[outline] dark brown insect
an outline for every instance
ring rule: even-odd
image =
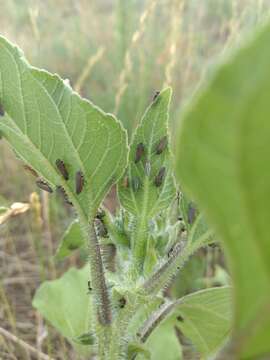
[[[156,154],[159,155],[164,151],[168,144],[168,140],[167,136],[163,136],[165,137],[162,137],[156,147]]]
[[[29,165],[25,164],[24,166],[23,164],[24,169],[28,171],[30,173],[35,177],[38,177],[38,173],[31,167]]]
[[[69,175],[65,165],[63,161],[59,159],[56,160],[56,165],[59,171],[65,180],[68,180],[69,179]]]
[[[4,116],[5,114],[5,112],[2,104],[0,102],[0,116]]]
[[[92,282],[88,281],[88,290],[89,292],[92,291],[91,283]]]
[[[141,185],[140,179],[138,177],[134,177],[132,180],[132,187],[135,192],[137,192],[139,189]]]
[[[53,191],[49,184],[44,180],[40,178],[39,177],[36,181],[37,186],[41,189],[50,193],[53,193]]]
[[[154,180],[154,183],[156,187],[160,187],[161,186],[163,182],[165,177],[166,169],[165,167],[162,167],[159,171]]]
[[[61,194],[64,199],[65,202],[69,205],[73,206],[72,202],[70,201],[66,192],[62,186],[58,186],[57,189],[57,191]]]
[[[81,171],[77,171],[76,176],[76,194],[80,194],[82,192],[84,184],[84,176],[82,172]]]
[[[183,322],[184,320],[184,318],[180,315],[178,315],[176,319],[180,322]]]
[[[135,163],[138,163],[141,159],[144,153],[145,149],[144,145],[143,143],[139,143],[137,146],[135,156]]]
[[[129,180],[128,176],[125,176],[123,180],[123,184],[122,182],[123,187],[128,188],[129,186]]]
[[[160,94],[160,91],[156,91],[153,98],[153,102],[157,99]]]
[[[119,300],[119,304],[120,308],[124,308],[126,304],[126,299],[123,297],[122,296]]]

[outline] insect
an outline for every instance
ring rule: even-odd
[[[162,137],[156,147],[156,154],[159,155],[164,151],[167,146],[168,142],[168,140],[167,136],[163,136],[165,137]]]
[[[76,176],[76,194],[80,194],[82,192],[84,184],[84,176],[82,172],[81,171],[77,171]]]
[[[62,186],[58,186],[57,189],[57,190],[63,197],[66,203],[72,206],[73,206],[72,202],[70,201],[68,197],[66,192]]]
[[[135,192],[139,190],[141,184],[140,183],[140,179],[138,177],[134,177],[132,181],[132,187]]]
[[[120,308],[124,308],[126,304],[126,299],[123,297],[122,296],[119,300],[119,304]]]
[[[143,155],[145,150],[144,145],[143,143],[139,143],[137,146],[135,156],[135,163],[138,163],[141,159]]]
[[[154,183],[156,187],[160,187],[162,184],[165,177],[166,169],[165,167],[161,167],[161,168],[156,176],[154,180]]]
[[[160,94],[160,91],[156,91],[153,97],[153,102],[157,99]]]
[[[151,164],[149,160],[148,159],[145,163],[145,168],[144,166],[146,176],[148,176],[149,178],[151,171]]]
[[[97,211],[96,218],[102,220],[105,216],[106,215],[104,210],[102,209],[101,209]]]
[[[180,315],[178,315],[176,319],[180,322],[183,322],[184,320],[184,318]]]
[[[194,207],[190,204],[189,203],[188,212],[188,222],[189,224],[193,224],[195,220],[196,216],[196,208]]]
[[[34,177],[38,177],[38,175],[36,171],[31,167],[29,165],[25,164],[24,166],[23,164],[24,169],[31,173]]]
[[[88,281],[88,290],[89,292],[92,291],[91,283],[92,282]]]
[[[39,177],[36,181],[37,186],[41,189],[50,193],[53,193],[53,191],[49,184],[44,180],[40,178]]]
[[[63,161],[59,159],[56,160],[56,165],[59,171],[62,175],[65,180],[68,180],[69,179],[69,175],[65,165]]]
[[[5,112],[2,104],[0,104],[0,116],[4,116],[5,114]]]
[[[125,176],[123,179],[123,184],[122,182],[123,187],[128,188],[129,186],[129,181],[128,176]]]

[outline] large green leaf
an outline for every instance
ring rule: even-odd
[[[56,280],[44,282],[36,292],[33,301],[33,305],[61,334],[69,339],[74,345],[74,339],[79,336],[89,331],[91,319],[90,308],[90,297],[87,291],[87,283],[89,279],[89,266],[86,266],[79,270],[72,268],[65,273],[62,277]]]
[[[58,185],[63,186],[69,194],[73,195],[87,214],[94,212],[110,187],[121,176],[127,162],[127,140],[126,133],[118,121],[111,115],[105,113],[88,101],[84,100],[56,75],[31,67],[24,58],[20,50],[0,36],[0,102],[6,114],[0,118],[0,130],[22,160],[33,167],[53,188]],[[85,180],[85,185],[82,192],[78,195],[75,194],[75,175],[79,170],[83,173]],[[55,163],[57,159],[63,160],[69,173],[69,180],[65,181],[57,169]]]
[[[182,359],[182,352],[180,343],[177,338],[173,324],[169,321],[166,321],[160,324],[158,328],[153,331],[146,343],[146,346],[149,350],[151,354],[151,359],[160,360],[178,360]],[[144,355],[139,355],[137,360],[147,359]]]
[[[220,68],[213,77],[208,86],[200,92],[186,111],[182,119],[178,138],[177,157],[177,174],[183,186],[205,211],[209,221],[223,240],[235,285],[235,301],[234,348],[238,357],[255,357],[265,353],[270,353],[270,314],[269,310],[270,296],[270,254],[269,231],[270,197],[270,174],[268,164],[270,149],[270,104],[269,100],[270,86],[270,25],[268,24],[250,41],[225,63]]]
[[[170,148],[166,145],[165,136],[168,141],[168,109],[171,97],[171,89],[167,88],[160,93],[153,101],[147,110],[140,123],[134,135],[130,150],[129,161],[129,165],[125,175],[118,187],[120,201],[124,208],[133,214],[141,217],[150,218],[163,209],[167,208],[175,195],[175,189],[171,166],[171,159]],[[155,186],[155,178],[162,167],[166,167],[164,180],[160,186]],[[135,162],[136,156],[136,152],[138,144],[143,144],[144,150],[142,157],[138,162]],[[164,140],[164,150],[159,154],[157,154],[157,148],[163,138]]]
[[[176,302],[174,313],[172,317],[177,325],[186,337],[190,338],[197,349],[203,356],[208,356],[216,352],[219,347],[225,342],[230,332],[232,324],[231,320],[232,316],[231,289],[228,287],[223,287],[219,288],[212,288],[200,291],[184,297]]]

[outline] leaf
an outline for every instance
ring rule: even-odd
[[[77,341],[73,340],[81,335],[81,334],[89,332],[89,326],[91,317],[90,310],[90,297],[87,291],[87,285],[89,278],[89,266],[87,265],[80,270],[73,268],[69,269],[61,278],[51,281],[45,281],[38,289],[35,294],[33,301],[33,305],[43,316],[47,320],[64,336],[68,338],[74,345]]]
[[[129,343],[128,345],[128,349],[127,354],[128,352],[127,358],[131,360],[134,359],[135,356],[139,354],[141,354],[145,357],[144,358],[148,360],[151,359],[151,355],[150,351],[145,348],[142,344],[138,343]]]
[[[168,207],[175,196],[175,188],[171,165],[171,156],[170,149],[166,143],[168,140],[168,109],[171,97],[171,89],[167,88],[161,92],[159,96],[155,99],[146,111],[134,135],[131,145],[129,157],[129,164],[126,173],[122,179],[118,184],[119,199],[123,207],[131,213],[138,216],[151,218],[159,212]],[[164,180],[160,186],[155,186],[155,180],[159,172],[162,167],[166,167]],[[135,163],[137,148],[141,143],[143,146],[144,150],[139,161]],[[164,151],[157,155],[157,148],[163,138]]]
[[[78,220],[74,220],[69,226],[63,236],[61,240],[58,248],[56,252],[55,258],[58,260],[62,260],[66,257],[70,255],[76,250],[80,248],[80,247],[84,245],[84,241],[81,230]]]
[[[213,288],[202,290],[186,296],[177,301],[174,312],[173,319],[184,335],[190,339],[203,356],[207,356],[212,354],[224,343],[228,336],[232,325],[231,320],[232,316],[231,291],[230,287],[221,287],[219,288]]]
[[[126,165],[127,158],[127,138],[126,133],[120,124],[112,115],[106,114],[87,100],[83,99],[56,75],[52,75],[45,71],[34,68],[26,62],[21,51],[5,39],[0,36],[0,99],[5,115],[0,118],[0,130],[22,160],[36,170],[40,176],[46,180],[52,188],[63,186],[65,190],[80,206],[88,217],[93,216],[103,198],[111,186],[120,178]],[[75,178],[78,171],[82,172],[85,184],[80,195],[75,194]],[[69,174],[69,180],[65,181],[59,172],[55,164],[57,159],[63,160]]]
[[[268,166],[270,147],[270,106],[269,102],[270,80],[270,27],[269,22],[257,35],[221,66],[210,82],[195,98],[183,116],[178,136],[177,157],[177,174],[183,186],[205,212],[210,224],[213,224],[216,232],[223,240],[235,286],[234,348],[238,358],[253,358],[270,352],[269,334],[270,330],[270,261],[269,226],[270,200],[270,174]]]
[[[212,228],[211,230],[206,223],[204,218],[202,214],[199,214],[191,228],[188,237],[188,246],[190,246],[194,249],[193,252],[201,247],[213,242],[214,240]]]
[[[146,348],[150,350],[151,355],[151,359],[160,360],[178,360],[182,359],[182,355],[181,346],[178,339],[177,339],[174,327],[171,322],[165,321],[159,325],[159,327],[155,329],[151,335],[146,343]],[[138,360],[147,359],[147,357],[143,357],[138,355]]]

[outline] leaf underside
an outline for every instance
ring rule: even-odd
[[[21,51],[0,36],[0,100],[6,116],[0,118],[0,130],[22,160],[36,170],[40,176],[46,180],[52,188],[60,185],[75,196],[80,206],[87,215],[95,211],[112,184],[118,181],[125,167],[127,159],[127,136],[121,125],[112,115],[106,114],[87,100],[83,99],[56,75],[52,75],[45,71],[34,68],[26,62]],[[85,185],[80,195],[75,195],[75,175],[79,170],[83,173]],[[57,159],[63,160],[69,173],[69,181],[64,181],[55,164]]]

